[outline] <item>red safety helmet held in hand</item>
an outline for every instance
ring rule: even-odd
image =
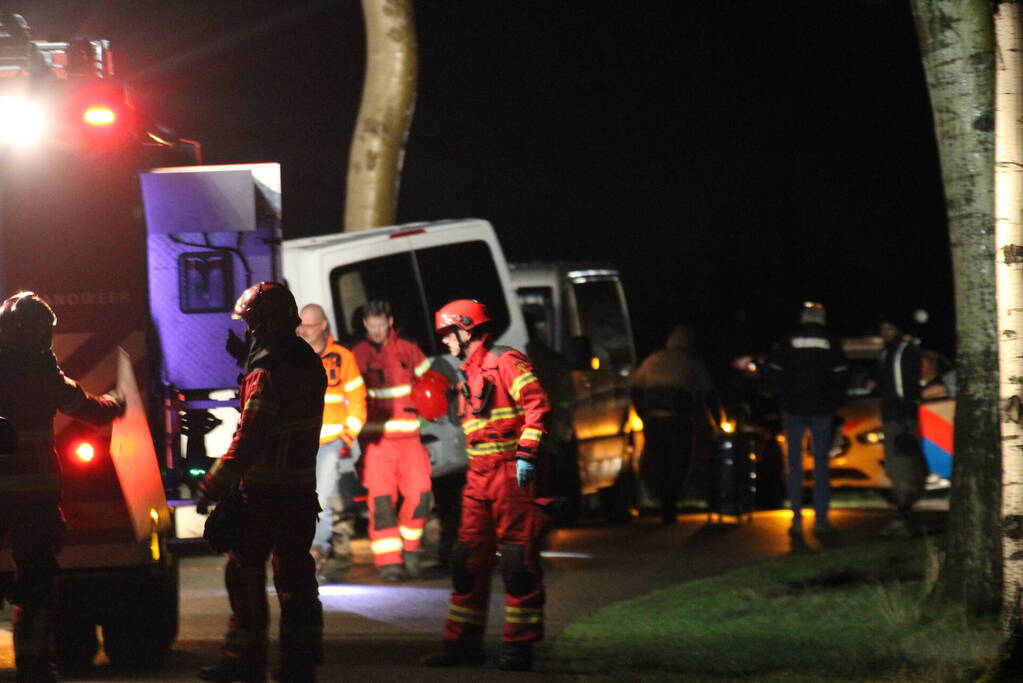
[[[435,328],[437,332],[443,332],[453,326],[469,331],[481,324],[490,321],[485,305],[477,300],[462,299],[450,302],[439,309],[435,315]]]
[[[413,384],[411,391],[411,397],[420,416],[431,421],[447,414],[449,402],[448,391],[452,384],[443,374],[435,370],[429,370]]]

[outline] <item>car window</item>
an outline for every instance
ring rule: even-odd
[[[625,313],[622,303],[618,281],[613,280],[593,280],[573,283],[581,335],[589,338],[598,357],[616,367],[626,366],[633,362],[633,348]]]
[[[517,296],[525,318],[528,333],[531,341],[538,342],[550,348],[556,348],[553,338],[554,320],[554,314],[553,293],[551,287],[524,287],[517,289]]]

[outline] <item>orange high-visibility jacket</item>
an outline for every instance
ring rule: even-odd
[[[361,432],[363,436],[419,437],[419,419],[411,394],[412,384],[430,368],[431,362],[414,342],[400,338],[393,328],[387,341],[379,347],[364,339],[355,346],[353,351],[367,389],[367,423]]]
[[[323,422],[320,434],[320,444],[326,444],[340,437],[350,447],[366,422],[366,388],[354,355],[350,350],[339,344],[328,334],[326,344],[320,355],[327,378],[327,386],[324,398]]]

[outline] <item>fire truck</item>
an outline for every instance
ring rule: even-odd
[[[18,15],[0,12],[0,293],[34,290],[52,306],[58,318],[53,349],[64,371],[90,392],[100,394],[117,387],[129,397],[126,415],[100,430],[58,414],[54,440],[63,470],[63,510],[68,522],[66,545],[58,558],[61,568],[56,646],[59,667],[66,673],[89,668],[101,646],[113,664],[158,664],[175,640],[178,627],[178,566],[174,548],[176,498],[189,498],[209,462],[207,449],[220,449],[230,438],[238,414],[235,395],[238,367],[223,347],[227,329],[244,330],[229,318],[236,295],[253,282],[281,278],[279,169],[277,165],[202,166],[200,145],[171,135],[135,108],[117,78],[108,41],[92,38],[58,42],[33,40],[27,23]],[[0,572],[13,569],[8,549],[0,553]]]

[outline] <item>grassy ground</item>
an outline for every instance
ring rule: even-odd
[[[997,652],[999,637],[994,625],[971,628],[952,618],[924,622],[920,617],[920,599],[933,580],[939,561],[933,540],[879,540],[846,548],[797,555],[712,578],[690,582],[611,605],[573,623],[557,638],[546,660],[550,678],[598,681],[823,681],[967,681]]]

